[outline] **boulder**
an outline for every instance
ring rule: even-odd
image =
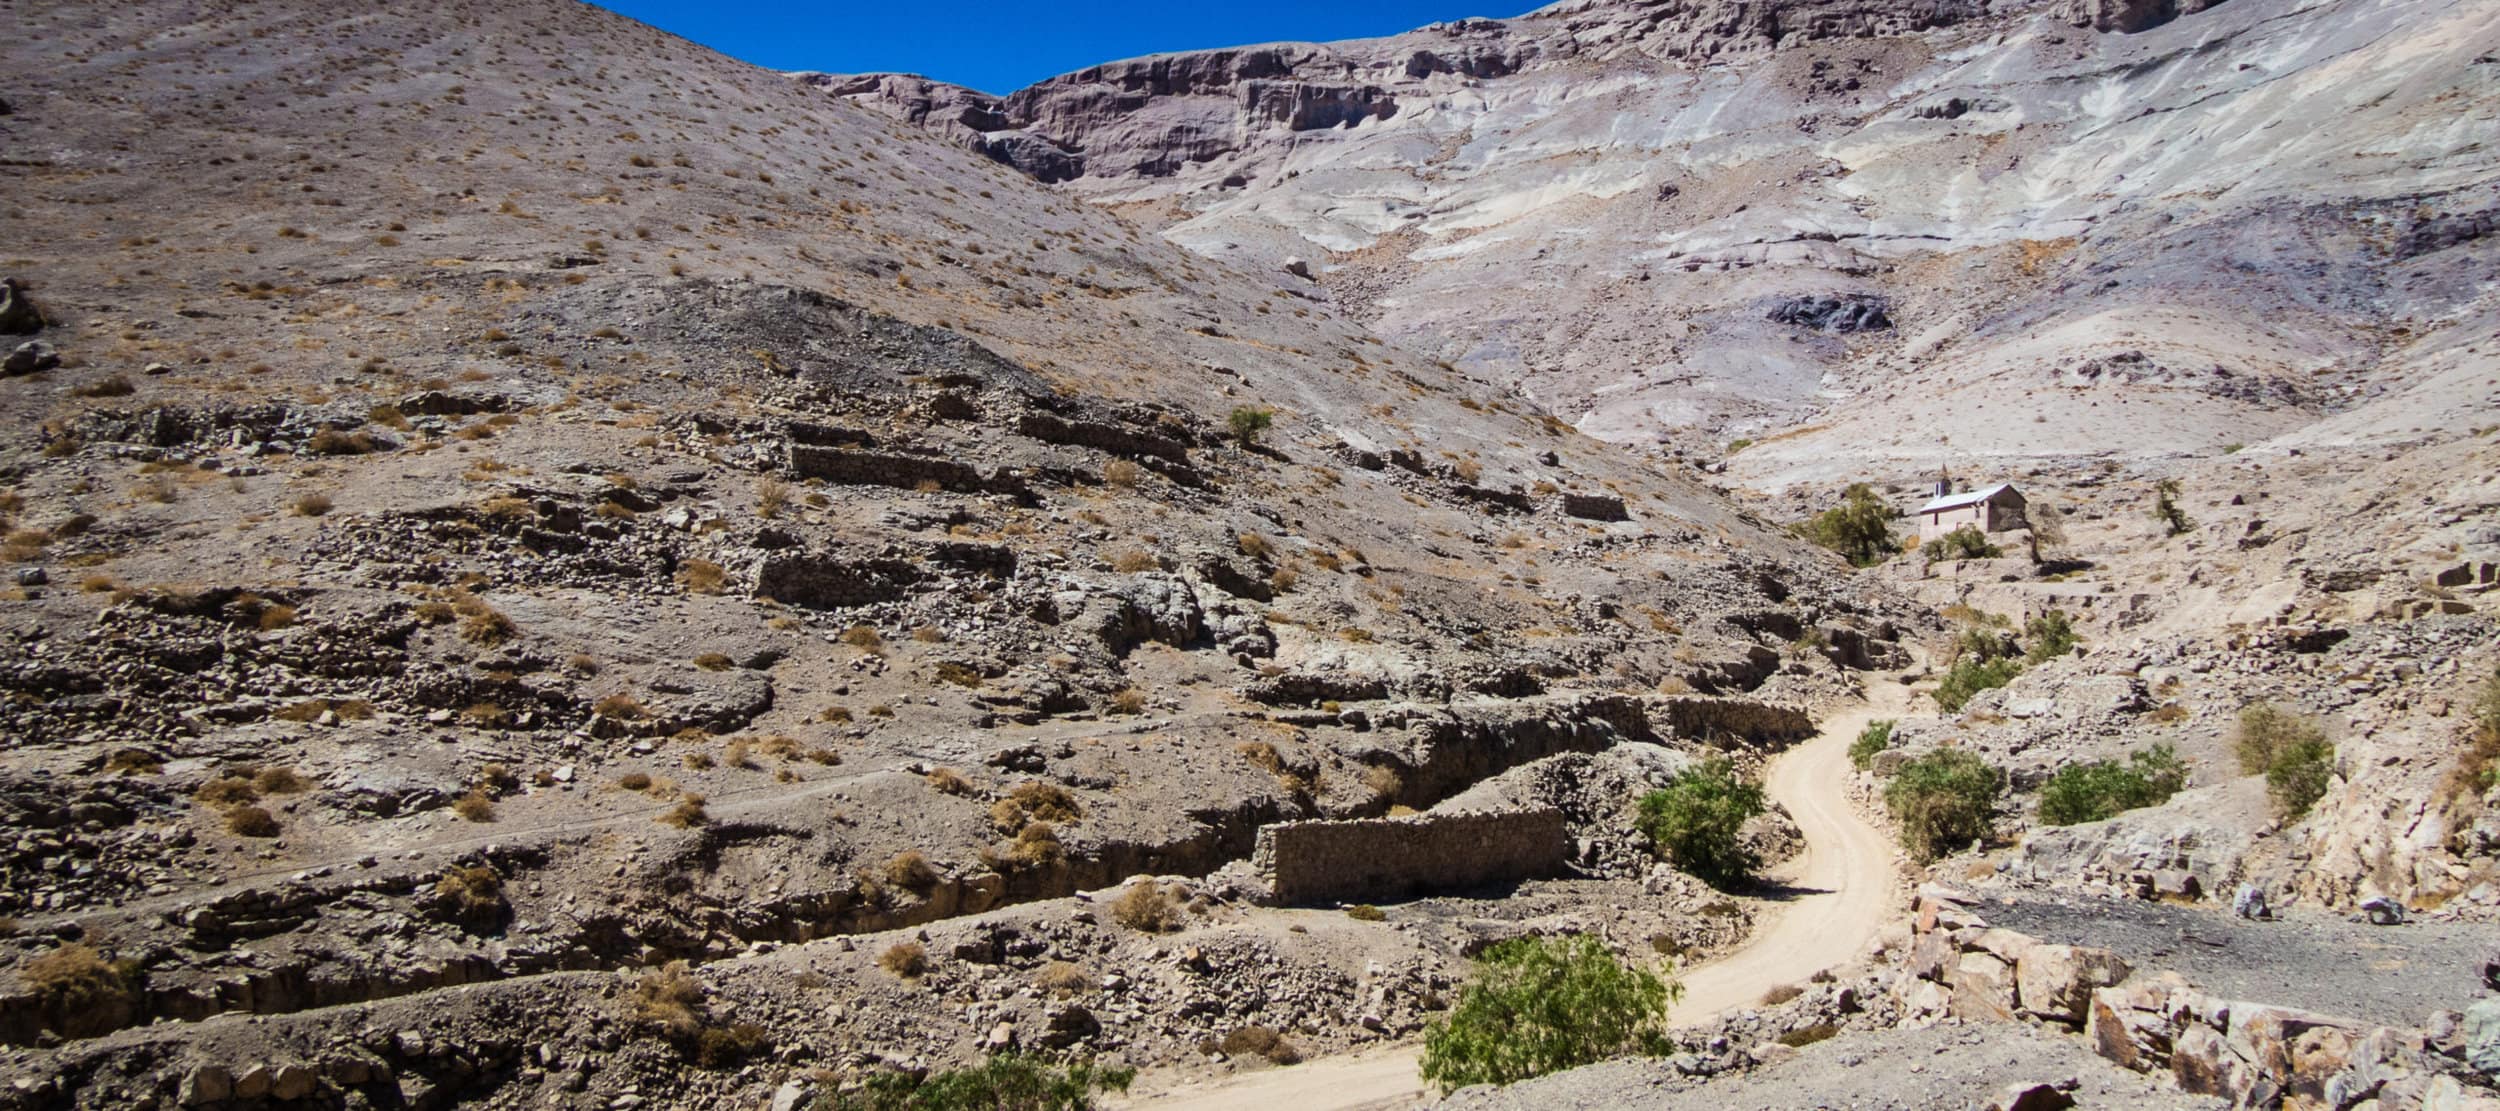
[[[0,358],[0,373],[9,376],[21,376],[51,369],[59,365],[60,360],[57,352],[50,344],[40,341],[31,341],[18,345],[4,358]]]
[[[2402,903],[2384,896],[2375,896],[2361,902],[2359,908],[2372,925],[2385,926],[2403,924],[2406,920],[2406,910]]]
[[[2467,1064],[2487,1077],[2500,1081],[2500,999],[2484,999],[2469,1007],[2465,1013],[2462,1030],[2464,1057]]]
[[[2132,1071],[2146,1072],[2161,1066],[2171,1055],[2170,1025],[2163,1013],[2131,1007],[2128,994],[2120,989],[2105,988],[2094,991],[2085,1035],[2097,1055]]]
[[[194,1067],[182,1079],[178,1094],[179,1102],[185,1106],[198,1106],[224,1102],[234,1095],[234,1079],[230,1071],[222,1065],[208,1064]]]
[[[2102,949],[2056,944],[2038,944],[2021,954],[2017,963],[2017,991],[2024,1012],[2068,1023],[2085,1022],[2096,990],[2119,984],[2132,970],[2117,954]]]
[[[2013,966],[1986,951],[1964,951],[1950,974],[1948,984],[1952,991],[1951,1011],[1955,1016],[1974,1021],[2007,1022],[2014,1020],[2017,1003],[2017,984]]]
[[[25,335],[40,331],[46,323],[42,314],[27,296],[24,288],[15,278],[0,278],[0,334]]]
[[[2222,1035],[2202,1023],[2190,1023],[2174,1040],[2170,1056],[2173,1078],[2183,1092],[2230,1098],[2245,1090],[2247,1067],[2235,1055]]]
[[[2263,888],[2253,883],[2242,883],[2233,898],[2233,913],[2241,918],[2253,920],[2272,918],[2271,911]]]
[[[2075,1100],[2066,1092],[2053,1084],[2032,1084],[2018,1083],[2005,1087],[1989,1105],[1990,1111],[2064,1111],[2075,1106]]]

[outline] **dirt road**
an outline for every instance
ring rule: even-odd
[[[1857,956],[1898,904],[1897,855],[1890,838],[1860,817],[1850,804],[1848,747],[1868,720],[1902,716],[1910,703],[1909,689],[1885,679],[1869,683],[1869,701],[1824,719],[1816,737],[1775,758],[1766,773],[1766,793],[1791,813],[1803,836],[1805,850],[1770,875],[1796,894],[1768,908],[1746,944],[1681,976],[1684,993],[1672,1016],[1679,1026],[1698,1025],[1755,1002],[1772,986],[1803,981],[1816,972]],[[1430,1099],[1418,1072],[1419,1045],[1407,1043],[1244,1075],[1220,1084],[1155,1089],[1152,1076],[1142,1077],[1134,1098],[1113,1106],[1198,1111],[1353,1111],[1420,1106]]]

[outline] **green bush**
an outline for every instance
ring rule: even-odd
[[[1763,812],[1764,799],[1761,785],[1738,777],[1730,760],[1720,756],[1682,773],[1665,788],[1648,793],[1638,801],[1639,826],[1650,838],[1657,853],[1685,872],[1721,889],[1748,883],[1761,864],[1759,856],[1742,844],[1739,834],[1745,822]]]
[[[2286,748],[2265,772],[2269,796],[2280,814],[2287,821],[2298,821],[2325,793],[2334,772],[2335,748],[2321,737],[2303,739]]]
[[[1881,563],[1899,549],[1888,523],[1895,514],[1894,508],[1866,483],[1855,483],[1845,490],[1843,504],[1820,514],[1796,526],[1794,531],[1810,541],[1840,554],[1855,566],[1866,567]]]
[[[1627,1053],[1659,1054],[1672,1048],[1664,1021],[1669,1007],[1682,993],[1678,984],[1647,969],[1623,964],[1596,938],[1580,935],[1562,939],[1521,937],[1491,947],[1478,959],[1474,979],[1462,989],[1454,1009],[1427,1030],[1420,1073],[1447,1092],[1473,1084],[1505,1085]]]
[[[1885,787],[1886,807],[1899,826],[1903,845],[1923,863],[1983,840],[1993,832],[1993,805],[2004,789],[2004,773],[1973,754],[1959,749],[1939,749],[1906,763]]]
[[[1963,525],[1921,547],[1921,555],[1929,560],[1998,558],[2003,555],[2002,549],[1988,540],[1985,534],[1975,526]]]
[[[2123,811],[2162,804],[2186,785],[2186,766],[2167,743],[2159,743],[2131,755],[2125,763],[2105,760],[2066,766],[2053,775],[2040,791],[2039,816],[2046,825],[2068,825],[2104,820]]]
[[[2021,663],[2010,657],[1983,659],[1966,654],[1950,668],[1932,696],[1939,706],[1948,712],[1959,711],[1979,692],[2006,686],[2021,671]]]
[[[2069,617],[2062,610],[2052,609],[2026,623],[2025,636],[2029,643],[2026,655],[2027,662],[2035,664],[2073,653],[2080,644]]]
[[[1258,436],[1272,426],[1274,411],[1250,406],[1241,406],[1232,410],[1228,416],[1228,426],[1245,448],[1255,446]]]
[[[857,1090],[825,1092],[813,1103],[813,1111],[1086,1111],[1096,1106],[1094,1094],[1102,1091],[1125,1092],[1135,1076],[1134,1069],[1098,1067],[1084,1061],[1062,1065],[1011,1052],[993,1056],[977,1066],[933,1073],[922,1079],[898,1072],[879,1073]]]
[[[2242,708],[2234,739],[2234,751],[2243,774],[2261,774],[2266,778],[2269,795],[2280,817],[2287,821],[2299,820],[2325,792],[2333,772],[2335,750],[2318,723],[2261,701]]]
[[[1896,723],[1891,718],[1869,722],[1851,745],[1848,754],[1854,766],[1862,771],[1870,767],[1874,756],[1890,747],[1892,735]]]

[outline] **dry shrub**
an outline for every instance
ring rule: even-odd
[[[262,631],[275,631],[290,627],[295,623],[298,613],[295,607],[281,604],[271,604],[260,609],[255,623]]]
[[[691,828],[708,822],[704,796],[696,794],[687,794],[673,807],[657,820],[664,824],[679,828]]]
[[[449,867],[438,881],[433,892],[433,904],[454,919],[468,921],[484,921],[500,918],[510,906],[503,892],[501,875],[491,866]]]
[[[935,867],[918,850],[905,850],[890,858],[883,868],[884,879],[890,885],[919,893],[925,893],[936,885],[940,877]]]
[[[603,697],[594,703],[593,710],[596,715],[613,719],[637,719],[649,716],[647,708],[631,695],[620,692]]]
[[[776,759],[787,761],[799,758],[803,755],[803,747],[797,739],[788,735],[776,734],[762,738],[754,744],[756,751]]]
[[[870,652],[882,651],[883,641],[877,630],[865,624],[859,624],[846,629],[839,638],[844,644]]]
[[[888,972],[905,979],[916,979],[928,970],[929,963],[926,948],[918,942],[905,941],[894,944],[882,952],[878,958],[878,964]]]
[[[953,661],[939,661],[933,668],[936,678],[942,681],[967,688],[977,688],[983,685],[987,677],[976,668]]]
[[[1108,559],[1115,571],[1126,573],[1133,573],[1157,570],[1160,566],[1159,560],[1151,554],[1137,549],[1126,549],[1112,554]]]
[[[1250,1055],[1262,1057],[1278,1065],[1291,1065],[1301,1062],[1302,1056],[1300,1050],[1275,1030],[1264,1026],[1251,1026],[1234,1030],[1226,1035],[1217,1046],[1225,1055],[1236,1057]]]
[[[100,770],[105,774],[125,776],[158,774],[163,768],[162,759],[147,750],[136,748],[122,748],[110,754]]]
[[[1768,989],[1761,998],[1760,1006],[1776,1006],[1799,998],[1803,993],[1803,989],[1796,984],[1781,984]]]
[[[1346,908],[1345,912],[1349,918],[1359,921],[1372,922],[1384,921],[1387,917],[1384,911],[1376,905],[1368,904],[1356,904]]]
[[[452,805],[454,812],[464,820],[475,823],[485,823],[495,821],[497,811],[492,801],[484,791],[473,788],[455,801]]]
[[[1131,883],[1111,904],[1111,916],[1120,925],[1145,933],[1158,933],[1178,929],[1182,923],[1181,911],[1161,886],[1150,880]]]
[[[1134,715],[1142,713],[1146,707],[1147,701],[1144,693],[1132,688],[1117,692],[1109,698],[1106,708],[1107,712],[1117,715]]]
[[[1245,741],[1235,745],[1235,751],[1256,766],[1273,775],[1284,775],[1283,759],[1273,744],[1263,741]]]
[[[1036,973],[1033,983],[1036,988],[1064,998],[1093,990],[1096,985],[1091,975],[1082,966],[1063,960],[1056,960],[1048,963]]]
[[[265,809],[257,806],[238,806],[225,813],[225,824],[230,831],[241,836],[257,838],[269,838],[277,836],[281,828],[275,816]]]
[[[699,654],[692,661],[695,666],[706,671],[718,672],[728,670],[736,666],[734,660],[725,654],[714,652]]]
[[[734,768],[753,768],[749,744],[742,740],[733,740],[725,746],[723,756],[725,763]]]
[[[680,586],[692,593],[705,594],[714,594],[722,592],[727,580],[726,572],[719,564],[703,559],[695,558],[684,561],[677,573],[676,580]]]
[[[259,794],[248,776],[230,773],[202,784],[194,793],[194,798],[201,803],[210,806],[224,806],[249,804],[258,800]]]
[[[70,941],[25,963],[18,975],[32,994],[47,1026],[69,1037],[87,1037],[109,1032],[134,1018],[145,977],[136,960],[107,958],[91,945]]]
[[[703,1027],[705,1001],[702,986],[692,975],[685,961],[679,959],[645,973],[638,981],[630,997],[632,1015],[637,1022],[653,1027],[672,1038],[693,1038]]]
[[[333,509],[333,500],[323,494],[311,493],[297,497],[292,504],[293,511],[299,515],[309,517],[321,517]]]
[[[329,456],[358,455],[368,454],[375,450],[376,444],[371,434],[360,432],[343,432],[325,429],[314,434],[307,443],[307,449],[315,454]]]
[[[136,386],[126,375],[115,374],[102,380],[73,387],[70,392],[74,396],[84,398],[100,398],[130,396],[136,392]]]
[[[1241,554],[1255,559],[1266,560],[1271,558],[1275,555],[1273,544],[1263,536],[1256,533],[1244,532],[1236,535],[1237,546]]]
[[[1403,783],[1401,775],[1393,768],[1385,764],[1369,766],[1364,775],[1365,786],[1379,799],[1395,798],[1402,789]]]
[[[616,785],[625,790],[638,792],[648,790],[653,782],[652,777],[646,773],[640,772],[630,772],[620,776]]]
[[[1066,824],[1082,820],[1083,809],[1068,791],[1058,785],[1032,779],[1018,785],[991,807],[991,817],[995,828],[1002,833],[1021,830],[1033,822]]]
[[[969,793],[971,785],[967,779],[952,768],[940,767],[929,771],[924,778],[931,788],[944,794],[960,796]]]
[[[682,765],[688,770],[697,771],[707,770],[715,766],[716,761],[710,754],[699,751],[685,753],[681,758]]]
[[[947,643],[949,639],[945,631],[935,626],[925,625],[915,629],[912,634],[912,639],[919,643],[938,644]]]
[[[765,477],[756,484],[757,507],[759,515],[768,519],[776,517],[785,510],[790,499],[789,485],[775,478]]]
[[[259,770],[253,780],[254,785],[261,794],[270,795],[301,793],[310,789],[311,784],[289,766],[272,765]]]
[[[1123,488],[1132,488],[1142,479],[1143,468],[1131,461],[1123,459],[1114,459],[1107,463],[1103,469],[1103,477],[1106,483]]]
[[[1009,849],[1008,858],[1017,865],[1030,868],[1055,864],[1065,859],[1065,849],[1052,824],[1045,822],[1032,822],[1019,831]]]

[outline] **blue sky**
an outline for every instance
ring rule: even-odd
[[[1534,0],[1267,0],[1261,4],[1159,0],[1094,0],[1087,2],[959,0],[949,3],[812,3],[796,0],[594,0],[603,6],[751,63],[782,70],[915,72],[1001,95],[1050,76],[1104,62],[1146,54],[1284,40],[1321,41],[1393,34],[1438,21],[1473,16],[1508,17],[1539,6]]]

